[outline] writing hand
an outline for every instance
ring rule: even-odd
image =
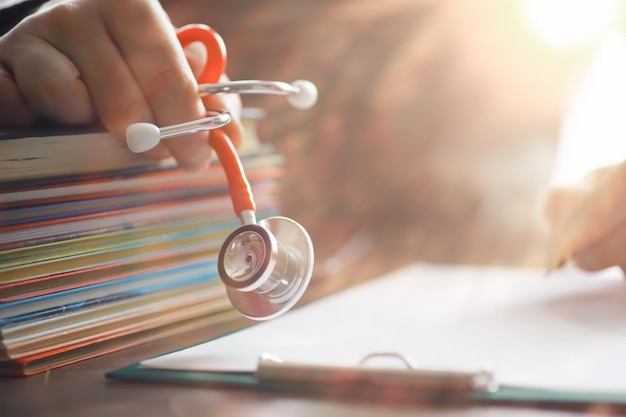
[[[567,254],[578,267],[587,270],[597,270],[617,265],[626,271],[626,162],[621,164],[602,168],[590,174],[574,186],[557,188],[551,191],[546,202],[546,216],[551,227],[552,239],[559,253]]]

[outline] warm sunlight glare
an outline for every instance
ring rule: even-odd
[[[585,79],[579,87],[576,95],[563,121],[552,185],[571,185],[593,170],[603,166],[616,164],[626,159],[626,35],[615,32],[601,43],[591,64],[587,71]]]
[[[533,30],[550,45],[556,47],[570,47],[583,42],[592,41],[609,29],[615,21],[620,7],[620,0],[521,0],[521,8]]]

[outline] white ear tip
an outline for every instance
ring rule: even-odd
[[[159,129],[156,125],[149,123],[134,123],[129,126],[126,131],[126,142],[128,147],[132,152],[137,153],[145,152],[155,147],[160,142],[160,133]]]
[[[288,98],[289,103],[293,106],[300,109],[308,109],[312,107],[316,102],[318,97],[318,92],[316,86],[311,82],[307,80],[297,80],[292,83],[292,86],[299,89],[299,93],[289,95]]]

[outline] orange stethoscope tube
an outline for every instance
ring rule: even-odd
[[[215,151],[224,170],[227,180],[234,211],[238,217],[245,210],[257,211],[255,205],[250,186],[235,148],[229,137],[220,129],[215,129],[210,131],[209,143]],[[182,27],[177,31],[177,37],[183,48],[194,42],[200,42],[205,46],[207,53],[207,61],[202,73],[197,80],[200,84],[208,84],[217,83],[225,72],[227,56],[225,44],[220,35],[213,29],[206,25],[195,24]]]
[[[250,187],[232,141],[219,127],[210,131],[209,142],[217,154],[226,175],[233,207],[242,224],[227,237],[218,253],[217,266],[219,277],[225,285],[226,293],[233,307],[246,317],[256,320],[267,320],[278,316],[289,310],[301,297],[311,279],[314,262],[313,244],[306,230],[294,220],[280,216],[272,217],[256,222],[255,207]],[[195,42],[203,43],[207,51],[207,62],[198,80],[203,90],[198,94],[219,94],[225,91],[243,91],[250,89],[257,94],[260,90],[249,86],[249,81],[237,85],[243,89],[228,89],[211,91],[206,87],[218,84],[226,65],[226,50],[223,40],[213,29],[204,25],[192,25],[181,28],[178,32],[178,39],[183,47]],[[317,100],[317,89],[307,80],[298,80],[286,87],[273,83],[270,89],[267,84],[261,84],[261,90],[278,91],[289,94],[288,99],[294,107],[308,108]],[[130,142],[129,148],[141,151],[170,134],[184,132],[189,122],[160,129],[152,124],[138,124],[134,137],[136,143]],[[212,126],[224,126],[222,122]],[[204,123],[209,117],[198,121]],[[253,81],[257,88],[260,82]],[[168,128],[168,133],[162,133]]]

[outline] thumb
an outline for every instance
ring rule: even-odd
[[[184,47],[184,52],[193,74],[196,79],[201,75],[205,66],[207,62],[207,52],[205,46],[200,42],[193,42]]]

